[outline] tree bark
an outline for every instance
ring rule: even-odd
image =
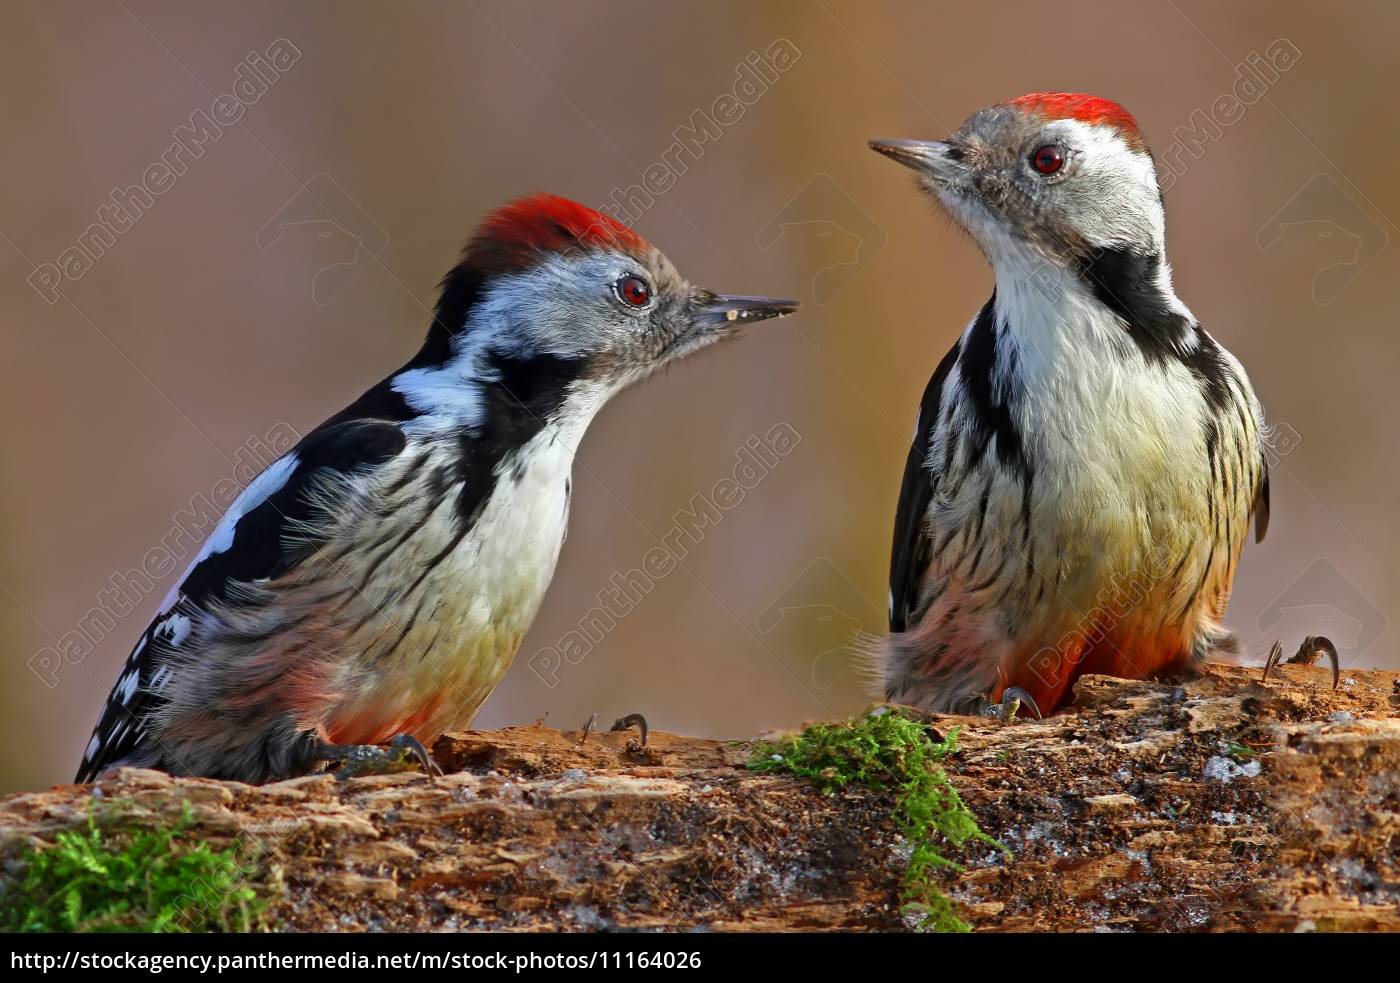
[[[669,929],[758,930],[903,929],[897,896],[909,852],[890,822],[891,795],[858,788],[823,796],[799,778],[757,775],[745,768],[752,742],[720,742],[653,732],[644,748],[634,734],[561,732],[536,726],[443,736],[432,750],[449,774],[433,780],[414,773],[345,780],[324,774],[258,787],[129,769],[98,786],[67,786],[0,799],[0,846],[10,873],[22,851],[96,815],[137,826],[173,823],[188,803],[192,823],[183,836],[252,848],[252,882],[270,897],[269,923],[285,930]],[[1261,930],[1400,929],[1400,673],[1346,671],[1336,692],[1326,670],[1286,665],[1261,686],[1257,670],[1213,665],[1198,679],[1178,684],[1084,677],[1071,710],[1041,722],[928,716],[936,731],[959,727],[958,753],[946,763],[953,782],[986,831],[1011,851],[976,845],[942,876],[943,888],[977,930]]]

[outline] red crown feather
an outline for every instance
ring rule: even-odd
[[[593,249],[619,249],[639,254],[650,248],[647,242],[629,227],[589,207],[556,195],[540,193],[512,201],[488,215],[477,229],[467,248],[467,262],[478,268],[495,271],[525,268],[535,264],[543,254]]]
[[[1131,114],[1116,102],[1082,93],[1031,93],[1010,101],[1010,105],[1026,113],[1038,115],[1047,119],[1074,119],[1090,125],[1101,124],[1115,128],[1131,146],[1139,148],[1143,147],[1143,139],[1136,120]]]

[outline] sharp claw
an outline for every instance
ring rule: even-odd
[[[1328,639],[1324,637],[1319,637],[1317,641],[1317,645],[1324,645],[1332,666],[1333,674],[1333,690],[1339,689],[1340,677],[1339,655],[1333,643]]]
[[[1293,656],[1284,661],[1281,643],[1277,641],[1273,644],[1265,664],[1261,682],[1266,681],[1272,668],[1285,661],[1289,664],[1312,666],[1318,662],[1322,655],[1326,654],[1332,667],[1334,691],[1340,686],[1340,665],[1338,652],[1332,641],[1324,636],[1307,636]]]
[[[1021,687],[1011,686],[1004,689],[1000,703],[985,704],[981,709],[981,715],[1005,721],[1015,720],[1023,703],[1031,710],[1038,721],[1044,717],[1032,695]]]
[[[636,725],[640,733],[640,743],[643,748],[647,745],[649,729],[645,719],[641,714],[633,713],[617,719],[609,731],[614,732],[625,731]]]
[[[588,738],[596,726],[598,714],[594,711],[582,729],[582,735],[580,740],[580,744],[586,743]]]
[[[1008,687],[1003,694],[1003,705],[1007,703],[1008,696],[1029,707],[1033,713],[1036,720],[1043,720],[1043,715],[1032,695],[1021,687]]]
[[[429,777],[439,776],[443,774],[442,769],[431,756],[421,742],[415,737],[410,734],[405,733],[398,735],[391,740],[389,746],[401,752],[406,752],[415,758]]]
[[[321,745],[320,756],[322,761],[339,763],[336,775],[342,779],[367,775],[389,774],[402,771],[410,758],[417,763],[430,778],[443,775],[442,769],[418,740],[410,734],[398,734],[387,743],[388,750],[378,745]]]
[[[1316,664],[1324,653],[1328,656],[1333,672],[1333,690],[1338,689],[1340,676],[1339,656],[1335,645],[1325,636],[1307,636],[1295,655],[1288,660],[1289,663],[1311,666]]]
[[[1295,664],[1307,666],[1315,665],[1321,655],[1321,651],[1316,644],[1317,639],[1313,636],[1306,636],[1294,655],[1286,661],[1290,664]]]
[[[1261,683],[1267,681],[1268,676],[1273,667],[1278,664],[1282,658],[1283,652],[1282,647],[1280,642],[1276,640],[1273,644],[1266,660],[1261,678]]]

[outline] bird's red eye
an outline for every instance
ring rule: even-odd
[[[617,292],[624,302],[635,307],[645,306],[651,298],[651,291],[647,282],[641,277],[634,275],[628,275],[621,278],[616,285]]]
[[[1059,148],[1053,145],[1046,145],[1036,149],[1031,158],[1031,162],[1034,168],[1041,174],[1048,175],[1058,172],[1064,165],[1064,158]]]

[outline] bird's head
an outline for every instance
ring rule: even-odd
[[[486,217],[468,243],[461,263],[445,278],[434,331],[441,329],[438,345],[486,356],[487,362],[545,362],[603,393],[611,392],[697,350],[737,335],[745,325],[796,311],[796,301],[722,295],[691,285],[661,252],[628,227],[588,207],[554,195],[540,194],[513,201]]]
[[[941,141],[873,140],[871,148],[917,171],[920,182],[976,240],[995,266],[1046,260],[1072,266],[1106,252],[1159,256],[1164,248],[1163,209],[1153,162],[1134,118],[1115,102],[1083,94],[1035,93],[985,108],[970,116],[954,134]]]

